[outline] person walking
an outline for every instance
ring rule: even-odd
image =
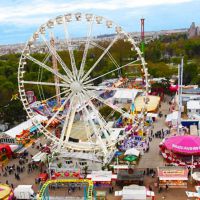
[[[167,191],[169,187],[167,183],[166,186],[166,191]]]

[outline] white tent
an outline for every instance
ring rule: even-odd
[[[165,121],[168,122],[170,122],[176,120],[177,122],[178,116],[178,111],[174,111],[173,113],[168,114]]]
[[[117,90],[114,95],[113,98],[113,100],[116,100],[122,103],[126,103],[128,100],[132,100],[131,101],[135,99],[136,95],[137,95],[139,90],[135,89],[126,89],[120,88],[120,90]]]
[[[197,135],[198,137],[198,130],[196,125],[190,125],[190,135]]]
[[[115,192],[115,196],[122,196],[122,200],[146,200],[147,192],[145,187],[143,186],[133,185],[129,185],[131,186],[124,186],[122,191],[117,191]]]
[[[34,156],[32,158],[33,161],[37,162],[41,161],[42,162],[46,161],[47,157],[46,154],[47,156],[47,154],[43,152],[40,152],[38,153]]]
[[[18,145],[9,145],[11,149],[12,153],[13,152],[20,146]]]
[[[39,123],[43,121],[47,120],[47,117],[43,116],[38,114],[39,115],[34,116],[33,119],[30,119],[24,122],[9,130],[4,133],[12,138],[14,138],[24,130],[30,129],[33,125],[32,120],[37,120]]]
[[[93,181],[102,181],[109,182],[113,179],[117,179],[117,175],[116,174],[112,174],[112,171],[92,171],[92,173],[87,175],[87,178],[92,180]]]
[[[191,100],[187,102],[187,109],[194,110],[200,110],[200,101],[198,100]]]
[[[77,159],[90,160],[95,162],[99,162],[99,163],[101,162],[94,153],[89,153],[77,152],[73,152],[61,151],[60,153],[62,157],[71,158]],[[89,143],[88,144],[89,146]]]
[[[200,181],[200,172],[195,172],[191,175],[194,180],[199,181]]]
[[[132,155],[139,156],[140,152],[141,151],[136,150],[138,149],[132,148],[127,150],[126,149],[125,155]]]

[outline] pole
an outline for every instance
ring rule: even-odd
[[[55,87],[57,98],[56,96],[57,102],[57,106],[60,107],[61,105],[61,98],[59,94],[60,94],[60,88],[57,84]],[[56,57],[53,55],[52,56],[52,62],[53,68],[57,73],[58,71],[58,65]],[[55,41],[52,35],[50,42],[51,46],[55,51]],[[55,83],[58,84],[59,84],[59,79],[55,74],[54,79]]]
[[[177,133],[180,134],[179,126],[181,125],[181,119],[182,103],[182,94],[183,78],[183,58],[182,56],[181,63],[178,67],[178,113],[177,128]]]
[[[191,176],[193,172],[193,170],[194,158],[192,154],[192,163],[191,172]]]
[[[144,53],[145,49],[144,50],[145,46],[145,42],[144,44],[145,37],[144,32],[144,20],[146,19],[142,18],[141,21],[141,51],[144,57]],[[142,83],[145,84],[144,77],[143,75],[142,78]]]
[[[144,55],[144,45],[145,47],[144,40],[144,20],[146,19],[142,18],[141,21],[141,50]]]

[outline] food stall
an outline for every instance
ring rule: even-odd
[[[144,170],[134,169],[130,174],[130,170],[122,170],[118,171],[116,184],[119,185],[126,185],[135,184],[142,185],[144,181]]]
[[[166,138],[161,142],[160,146],[161,152],[166,161],[175,165],[182,166],[190,166],[190,168],[194,167],[199,168],[200,166],[199,158],[200,152],[200,138],[199,136],[189,135],[177,135],[179,136],[174,136],[167,138]]]
[[[109,188],[113,186],[114,185],[117,178],[117,175],[116,174],[112,174],[112,171],[92,171],[92,173],[87,175],[87,179],[88,179],[92,180],[95,186],[96,187],[100,186],[101,187]]]
[[[128,186],[124,186],[122,191],[117,191],[115,192],[115,196],[122,196],[122,199],[125,200],[153,200],[155,199],[155,195],[153,191],[148,191],[145,187],[145,186],[134,185],[130,185]]]
[[[188,169],[186,167],[176,166],[168,166],[164,167],[159,167],[157,168],[158,172],[158,181],[159,187],[166,187],[166,185],[171,188],[187,188],[188,174]]]

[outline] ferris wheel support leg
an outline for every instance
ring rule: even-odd
[[[65,119],[65,120],[61,134],[60,138],[60,142],[58,146],[58,150],[60,151],[63,144],[64,137],[65,135],[69,120],[70,115],[72,108],[72,106],[74,101],[74,97],[73,95],[70,101],[70,106],[69,106],[67,115]]]
[[[101,128],[101,132],[102,130],[105,136],[107,141],[109,141],[109,135],[107,131],[108,131],[105,125],[102,121],[99,116],[100,113],[95,109],[93,104],[92,103],[90,99],[89,102],[89,106],[91,107],[97,118],[97,120]]]
[[[72,127],[73,124],[76,111],[76,108],[72,107],[73,108],[71,113],[70,116],[68,126],[67,131],[65,135],[65,139],[64,142],[68,142]],[[76,107],[76,104],[75,105]]]
[[[105,155],[106,155],[108,151],[104,143],[103,142],[101,137],[99,133],[98,134],[98,130],[97,130],[95,125],[92,119],[91,120],[91,116],[87,108],[84,103],[85,102],[81,102],[83,101],[80,99],[80,103],[82,103],[84,104],[84,108],[86,113],[86,115],[89,120],[95,134],[98,140],[99,141],[104,154]],[[84,100],[84,96],[82,93],[83,98]]]

